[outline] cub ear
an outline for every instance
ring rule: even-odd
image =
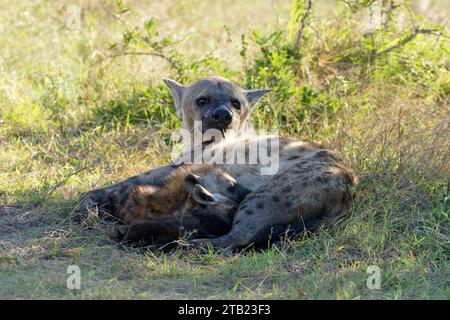
[[[186,87],[183,85],[174,80],[173,80],[165,78],[163,80],[165,84],[169,87],[172,96],[174,100],[175,106],[177,113],[181,120],[182,115],[182,111],[181,104],[183,94]]]
[[[193,192],[195,186],[200,184],[200,177],[194,174],[190,173],[189,174],[185,176],[184,181],[185,190],[189,193]]]
[[[264,95],[272,91],[271,89],[257,89],[255,90],[244,90],[243,92],[246,98],[250,105],[251,106],[255,105],[258,100]]]
[[[194,188],[192,194],[193,197],[195,201],[199,203],[204,205],[208,205],[215,204],[219,202],[214,195],[209,192],[203,187],[201,185],[197,184]]]

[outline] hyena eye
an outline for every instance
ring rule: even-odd
[[[208,103],[208,101],[209,99],[205,97],[201,97],[196,100],[196,104],[201,107]]]
[[[237,100],[232,100],[231,103],[234,108],[239,109],[241,108],[241,105],[239,101]]]

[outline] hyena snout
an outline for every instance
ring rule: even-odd
[[[230,107],[226,104],[220,104],[220,105],[212,107],[208,110],[202,115],[202,125],[203,133],[211,129],[223,131],[231,128],[235,125],[233,124],[234,120],[234,114]]]
[[[230,109],[225,105],[221,105],[211,112],[211,121],[215,123],[217,128],[220,129],[226,129],[231,123],[233,119],[233,115]]]

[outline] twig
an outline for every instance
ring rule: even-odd
[[[179,67],[173,59],[161,53],[155,52],[123,52],[116,54],[107,56],[102,59],[91,64],[90,67],[92,67],[98,64],[102,63],[107,60],[114,59],[123,56],[127,56],[134,55],[138,56],[142,55],[153,56],[158,57],[165,60],[170,64],[172,68],[178,70]]]
[[[368,55],[367,56],[371,58],[375,58],[379,56],[384,55],[410,42],[420,34],[429,34],[437,36],[445,36],[442,32],[438,32],[436,29],[425,29],[415,28],[414,32],[408,35],[402,39],[400,40],[395,44],[387,48],[377,52],[372,53]]]
[[[312,0],[307,0],[306,3],[306,7],[300,22],[300,28],[297,35],[295,43],[295,48],[294,53],[297,54],[298,54],[300,47],[300,42],[302,38],[304,30],[306,25],[306,21],[309,16],[311,12],[312,2]]]
[[[115,13],[110,9],[109,9],[103,1],[99,1],[100,4],[107,13],[115,19],[119,21],[124,27],[126,27],[126,23],[125,22],[120,16]]]
[[[161,53],[157,52],[122,52],[120,53],[107,56],[102,59],[95,62],[90,65],[90,67],[92,67],[96,65],[104,62],[104,61],[117,58],[117,57],[134,55],[139,56],[145,55],[158,57],[165,60],[170,64],[173,69],[177,70],[180,68],[179,67],[175,61],[170,57]]]

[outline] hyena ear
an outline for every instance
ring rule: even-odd
[[[199,184],[196,184],[198,185],[195,185],[193,191],[192,190],[192,195],[195,201],[199,203],[204,205],[208,205],[215,204],[219,202],[214,195],[209,192],[203,187]]]
[[[264,95],[267,93],[271,92],[273,90],[267,89],[257,89],[255,90],[245,90],[243,91],[246,98],[250,105],[251,106],[255,105],[258,100]]]
[[[179,117],[182,118],[182,113],[181,102],[184,91],[186,87],[183,85],[174,80],[173,80],[165,78],[163,80],[166,85],[170,88],[171,94],[174,100],[176,110]]]
[[[200,177],[194,174],[190,173],[189,174],[185,176],[184,181],[185,190],[190,193],[193,192],[195,186],[200,184]]]

